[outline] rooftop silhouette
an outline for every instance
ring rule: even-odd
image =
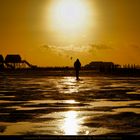
[[[28,67],[31,68],[35,68],[36,66],[31,64],[25,60],[22,60],[21,56],[18,54],[8,54],[5,58],[5,60],[3,56],[4,55],[0,55],[0,70],[3,69],[1,70],[6,69],[20,69]]]

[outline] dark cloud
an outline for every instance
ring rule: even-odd
[[[130,47],[134,49],[138,49],[139,51],[140,47],[140,46],[134,44],[130,46]]]
[[[46,49],[50,49],[51,47],[48,45],[42,45],[41,47]]]

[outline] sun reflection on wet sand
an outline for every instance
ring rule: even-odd
[[[64,77],[63,79],[59,81],[60,82],[56,84],[56,86],[58,89],[60,93],[69,93],[67,94],[72,93],[78,93],[79,92],[79,88],[80,88],[78,83],[76,79],[74,78],[76,77]]]
[[[70,104],[74,104],[79,103],[74,100],[67,100],[64,102]]]
[[[77,112],[75,111],[70,111],[66,112],[63,126],[62,127],[63,130],[65,135],[77,135],[79,128],[79,121],[77,117]]]

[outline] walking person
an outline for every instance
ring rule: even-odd
[[[76,74],[76,79],[79,80],[79,72],[81,68],[81,64],[78,58],[74,63],[74,66]]]

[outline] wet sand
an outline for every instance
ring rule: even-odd
[[[122,77],[100,76],[81,76],[79,81],[76,80],[74,76],[63,76],[33,75],[21,73],[22,74],[1,74],[0,77],[0,135],[117,135],[121,134],[126,135],[140,135],[140,77]]]

